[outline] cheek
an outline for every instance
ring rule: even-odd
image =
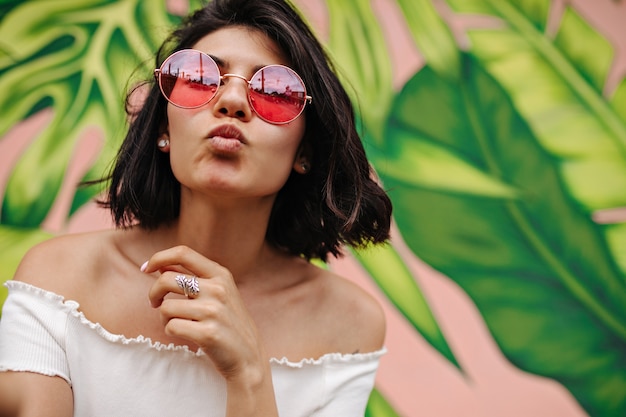
[[[290,154],[295,158],[296,154],[298,151],[303,140],[306,125],[304,116],[301,116],[289,125],[289,132],[287,136],[292,139],[285,141],[285,149],[288,149]]]
[[[168,103],[167,111],[168,129],[170,136],[175,136],[181,132],[184,132],[185,130],[190,128],[190,117],[196,109],[182,109],[174,106]]]
[[[263,155],[263,158],[258,160],[257,170],[255,177],[262,182],[266,181],[272,183],[274,187],[282,187],[292,172],[304,131],[304,124],[291,126],[280,126],[280,134],[271,139],[266,144],[264,152],[259,152],[257,156]]]
[[[169,155],[170,165],[175,177],[180,181],[185,181],[181,176],[185,174],[184,166],[188,164],[189,150],[186,149],[188,141],[180,140],[188,136],[189,132],[192,128],[188,118],[181,114],[181,110],[183,110],[169,104],[167,111],[168,122],[167,127],[170,138],[170,144]]]
[[[294,129],[290,129],[288,134],[286,134],[284,138],[277,143],[272,150],[274,157],[282,162],[291,166],[294,162],[298,154],[304,133],[304,125],[300,126],[294,126]]]

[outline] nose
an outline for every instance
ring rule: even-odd
[[[217,95],[215,98],[214,111],[217,115],[237,118],[245,121],[250,119],[252,112],[248,98],[248,80],[243,76],[236,74],[225,74],[220,77],[223,84],[219,87]]]

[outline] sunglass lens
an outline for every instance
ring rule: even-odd
[[[198,51],[182,50],[168,57],[161,67],[160,76],[160,86],[163,93],[170,102],[179,107],[190,108],[202,106],[211,100],[215,94],[220,81],[219,69],[214,61],[207,55]]]
[[[262,118],[272,123],[286,123],[291,121],[298,117],[303,110],[306,100],[306,90],[303,82],[299,76],[291,69],[280,65],[271,65],[263,68],[254,75],[250,82],[250,98],[251,104],[258,115]]]

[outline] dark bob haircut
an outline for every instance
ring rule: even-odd
[[[322,46],[292,6],[283,0],[215,0],[188,16],[157,51],[155,68],[174,51],[191,47],[207,34],[228,26],[244,26],[262,32],[278,45],[294,70],[301,75],[314,102],[305,108],[306,125],[302,143],[310,150],[311,170],[304,175],[293,172],[277,196],[269,221],[266,239],[268,243],[291,254],[327,260],[329,254],[340,256],[343,243],[357,248],[372,243],[382,243],[388,239],[391,219],[391,201],[375,179],[356,129],[353,107]],[[155,143],[167,124],[166,108],[168,104],[153,79],[147,82],[150,90],[140,109],[133,112],[128,104],[131,92],[127,99],[127,108],[132,120],[110,176],[110,188],[103,205],[109,208],[118,227],[138,226],[147,229],[154,229],[178,219],[180,203],[180,184],[172,173],[168,155],[159,151]]]

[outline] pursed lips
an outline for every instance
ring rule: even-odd
[[[222,125],[215,128],[209,133],[208,137],[209,139],[213,138],[218,137],[225,139],[229,139],[236,140],[244,144],[247,143],[243,134],[238,128],[233,125]]]
[[[244,135],[238,128],[232,125],[221,125],[211,131],[208,136],[212,149],[219,153],[234,153],[241,149],[246,142]]]

